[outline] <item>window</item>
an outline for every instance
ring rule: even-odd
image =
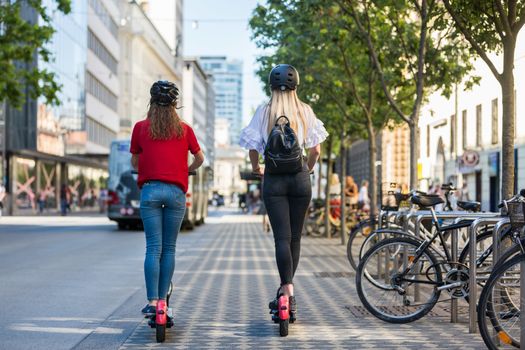
[[[101,102],[116,112],[117,110],[117,96],[114,94],[98,80],[87,71],[86,78],[86,90]]]
[[[93,10],[106,27],[114,37],[118,40],[118,27],[117,25],[109,13],[100,0],[89,0],[89,4]]]
[[[454,113],[450,118],[450,152],[453,153],[455,152],[456,144],[456,116]]]
[[[481,126],[482,120],[482,108],[481,104],[476,106],[476,145],[477,147],[481,147],[482,143],[482,130]]]
[[[105,147],[109,147],[112,141],[116,139],[116,133],[111,130],[100,123],[88,117],[86,120],[86,129],[88,137],[88,140],[92,142]]]
[[[467,110],[463,110],[462,113],[462,146],[463,150],[466,150],[467,148]]]
[[[498,137],[499,133],[498,126],[498,100],[497,98],[492,100],[492,109],[491,113],[492,127],[492,135],[491,139],[493,145],[498,143]]]
[[[118,62],[111,54],[97,37],[89,29],[88,34],[88,46],[91,51],[110,69],[110,71],[116,75],[117,73]]]

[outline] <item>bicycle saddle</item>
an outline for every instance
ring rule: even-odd
[[[462,209],[467,211],[471,211],[476,212],[480,211],[481,207],[480,202],[472,201],[457,201],[457,206]]]
[[[415,204],[421,207],[431,207],[444,203],[444,200],[438,195],[432,195],[424,194],[426,195],[418,194],[413,196],[412,195],[411,201]]]

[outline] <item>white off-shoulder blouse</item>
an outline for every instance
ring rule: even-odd
[[[267,122],[265,119],[265,110],[268,105],[262,105],[257,109],[248,126],[241,131],[239,145],[248,150],[255,150],[262,154],[264,153],[264,150],[268,136]],[[301,123],[298,127],[297,136],[300,144],[304,144],[306,149],[312,148],[323,142],[328,137],[328,133],[325,128],[323,122],[316,117],[312,109],[308,107],[305,110],[305,115],[307,127],[307,134],[305,138]]]

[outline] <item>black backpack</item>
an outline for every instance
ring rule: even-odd
[[[294,131],[290,126],[290,120],[285,116],[280,116],[277,120],[268,137],[264,152],[265,166],[265,171],[271,174],[294,174],[303,170],[303,152],[297,136]],[[282,124],[278,124],[281,118],[286,118],[286,123]]]

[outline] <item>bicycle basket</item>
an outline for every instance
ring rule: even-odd
[[[507,204],[508,209],[507,214],[510,220],[511,226],[515,228],[521,228],[521,227],[525,226],[525,204],[524,202],[516,201],[509,202],[511,201],[507,202]]]

